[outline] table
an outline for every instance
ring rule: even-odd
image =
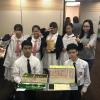
[[[17,91],[15,94],[15,100],[24,100],[22,99],[23,98],[19,99],[19,95],[22,95],[20,96],[25,95],[26,95],[26,98],[29,98],[25,100],[68,100],[69,98],[70,91],[24,91],[26,92],[19,91],[21,92]]]
[[[34,100],[32,99],[37,100],[69,100],[69,98],[71,91],[69,90],[56,90],[48,88],[48,86],[47,84],[47,88],[46,88],[42,90],[41,89],[39,90],[18,90],[18,87],[17,90],[15,93],[15,100],[25,100],[23,99],[28,100]],[[25,96],[25,98],[24,99],[21,97]],[[22,99],[19,99],[20,98]],[[25,99],[26,98],[28,99]]]

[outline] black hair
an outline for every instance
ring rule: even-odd
[[[16,24],[14,27],[14,31],[19,31],[23,32],[23,26],[20,24]]]
[[[41,33],[45,33],[46,32],[46,28],[42,28],[40,29]]]
[[[51,22],[49,25],[49,27],[58,28],[58,26],[56,22]]]
[[[70,17],[66,17],[65,21],[67,25],[68,24],[72,22],[71,21]]]
[[[79,18],[76,16],[73,17],[73,22],[75,23],[79,23]]]
[[[2,37],[2,41],[7,41],[11,39],[11,38],[10,34],[5,34],[3,38]]]
[[[25,40],[24,40],[21,45],[23,50],[24,45],[25,46],[31,46],[32,48],[32,44],[31,41]]]
[[[38,25],[33,25],[32,30],[33,33],[35,27],[36,28],[39,30],[40,30],[40,26]]]
[[[67,46],[67,51],[75,49],[77,52],[78,50],[78,46],[76,44],[72,43]]]
[[[82,25],[80,37],[79,35],[79,38],[83,38],[85,34],[83,29],[84,23],[88,22],[90,25],[90,29],[88,34],[87,32],[87,38],[90,38],[91,35],[94,34],[93,22],[90,20],[88,19],[84,21]]]

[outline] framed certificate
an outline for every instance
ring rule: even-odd
[[[75,83],[75,71],[74,66],[50,66],[49,69],[50,74],[49,79],[49,83],[52,84],[66,84]]]

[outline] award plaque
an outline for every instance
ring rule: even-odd
[[[34,74],[28,75],[30,74],[24,74],[21,80],[22,83],[47,83],[47,79],[49,77],[45,74]]]
[[[48,75],[44,74],[24,74],[22,78],[21,77],[21,82],[22,83],[18,84],[17,89],[17,91],[21,91],[30,90],[42,90],[46,88],[47,81],[48,77]]]
[[[49,77],[49,83],[52,84],[68,84],[75,83],[75,70],[74,66],[50,66],[49,69],[50,76]]]
[[[54,40],[47,40],[47,49],[52,51],[53,49],[54,51],[55,45],[55,44]]]

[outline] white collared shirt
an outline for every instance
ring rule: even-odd
[[[90,79],[89,67],[87,62],[79,58],[78,58],[76,62],[74,63],[76,63],[77,75],[77,85],[79,86],[83,85],[82,91],[85,92],[87,91],[87,89],[91,82]],[[73,66],[73,62],[70,58],[69,60],[65,61],[64,65],[67,66]]]
[[[67,35],[67,33],[66,33],[63,38],[62,41],[63,39],[63,43],[65,50],[67,46],[67,45],[73,43],[77,44],[76,38],[74,34],[72,33],[71,35]]]
[[[41,38],[35,39],[32,35],[32,40],[31,41],[34,48],[34,44],[36,41],[37,45],[37,48],[36,48],[38,52],[40,50],[41,42]]]
[[[17,40],[19,40],[20,44],[19,42],[20,46],[21,49],[21,43],[25,40],[25,36],[23,34],[20,39],[16,39],[18,38],[14,35],[12,35],[10,43],[7,50],[6,57],[4,63],[5,68],[6,67],[10,67],[11,69],[12,65],[17,58],[19,58],[19,56],[16,56],[16,48]],[[21,56],[23,54],[21,51]]]
[[[12,77],[13,76],[14,77],[14,81],[18,83],[22,82],[21,81],[21,77],[26,73],[28,73],[27,66],[27,58],[24,56],[25,55],[22,56],[14,62],[13,69]],[[42,67],[38,58],[37,58],[31,54],[30,58],[28,58],[29,59],[31,68],[32,74],[41,74],[43,71]]]

